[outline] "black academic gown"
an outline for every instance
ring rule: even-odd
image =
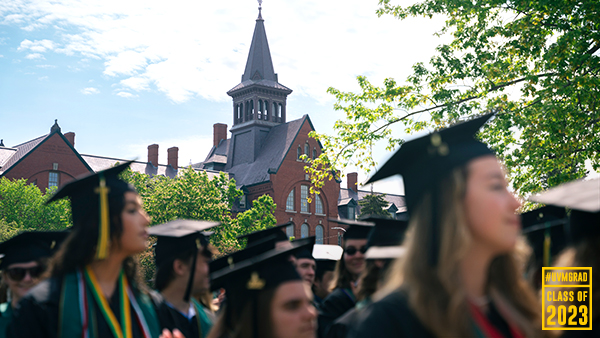
[[[210,314],[202,307],[200,308],[201,314],[196,311],[196,315],[193,318],[189,319],[178,311],[169,306],[165,301],[159,303],[156,310],[162,326],[161,327],[172,331],[176,328],[180,330],[186,338],[195,338],[206,337],[214,320],[214,315]],[[199,330],[198,321],[200,321],[203,330]]]
[[[318,337],[326,337],[330,326],[335,320],[344,314],[355,306],[355,298],[351,291],[339,288],[332,291],[323,301],[319,309],[318,326]]]
[[[61,293],[62,279],[54,277],[41,282],[35,287],[19,302],[19,306],[15,309],[13,319],[8,329],[9,337],[24,338],[58,338],[59,314],[59,308]],[[112,333],[99,308],[94,301],[92,301],[96,316],[95,327],[96,337],[113,337]],[[120,318],[119,298],[118,292],[114,292],[110,300],[110,307],[117,318]],[[135,338],[143,338],[143,334],[141,330],[134,320],[132,327],[132,333]],[[68,321],[76,321],[81,322],[81,318],[65,312],[63,316],[72,316],[73,318],[66,317]],[[135,310],[130,307],[131,314]]]
[[[409,307],[407,296],[407,291],[399,289],[391,293],[380,300],[371,304],[358,313],[356,324],[348,326],[348,333],[346,337],[351,338],[374,337],[384,337],[388,338],[401,337],[408,337],[433,338],[434,336],[421,322],[413,311]],[[492,303],[490,305],[490,310],[487,317],[490,322],[504,337],[512,338],[508,324],[507,324]]]

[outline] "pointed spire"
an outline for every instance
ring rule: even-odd
[[[259,0],[259,15],[257,19],[248,57],[245,71],[242,77],[242,81],[253,80],[257,81],[265,79],[277,82],[277,77],[275,75],[268,43],[261,12],[262,6],[261,7],[262,1]]]
[[[60,132],[61,130],[61,129],[57,122],[57,119],[55,119],[55,123],[54,124],[51,128],[51,133],[56,131]]]

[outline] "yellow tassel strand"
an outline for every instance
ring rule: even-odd
[[[106,182],[105,178],[101,174],[100,179],[100,186],[94,190],[99,194],[100,200],[100,218],[99,235],[96,252],[96,259],[105,259],[108,254],[109,226],[109,218],[108,195],[110,188],[106,187]]]

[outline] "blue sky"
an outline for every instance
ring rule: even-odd
[[[164,1],[160,0],[57,0],[53,1],[5,0],[0,2],[0,134],[6,146],[13,146],[49,132],[55,118],[64,132],[76,132],[76,148],[80,153],[147,160],[147,145],[159,143],[159,162],[166,163],[166,149],[173,146],[179,147],[179,164],[203,161],[212,144],[212,124],[232,122],[232,102],[225,92],[239,83],[245,65],[259,5],[255,0],[236,0],[208,2],[193,0]],[[441,40],[432,34],[443,26],[440,19],[410,19],[402,22],[390,17],[377,18],[377,0],[338,0],[318,1],[268,0],[263,2],[263,16],[275,70],[282,84],[294,90],[288,98],[288,121],[309,114],[318,132],[331,133],[334,122],[343,116],[333,110],[334,99],[325,90],[330,86],[343,90],[357,90],[356,75],[365,75],[378,85],[386,76],[404,80],[415,62],[428,60]],[[398,193],[398,185],[383,183],[377,190]],[[381,164],[389,155],[383,146],[374,153]],[[359,173],[359,181],[365,181],[367,176]]]

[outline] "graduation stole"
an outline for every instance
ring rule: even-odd
[[[197,302],[194,298],[191,298],[191,301],[194,307],[196,314],[196,321],[197,321],[199,337],[201,338],[206,335],[208,335],[208,333],[212,327],[212,323],[213,324],[204,311],[202,305]]]
[[[97,336],[97,327],[95,310],[90,298],[94,298],[115,338],[132,338],[132,319],[134,318],[145,338],[155,337],[160,334],[160,330],[155,312],[148,297],[140,294],[139,304],[123,272],[120,273],[116,292],[120,292],[121,322],[117,320],[101,290],[93,273],[88,266],[82,271],[66,275],[63,282],[59,310],[59,338],[76,337],[89,338]],[[130,312],[132,306],[134,314]]]
[[[495,327],[492,324],[489,320],[481,311],[477,306],[469,302],[470,311],[474,326],[476,337],[495,338],[507,338]],[[514,338],[524,338],[524,337],[519,330],[509,323],[508,323],[511,335]]]

